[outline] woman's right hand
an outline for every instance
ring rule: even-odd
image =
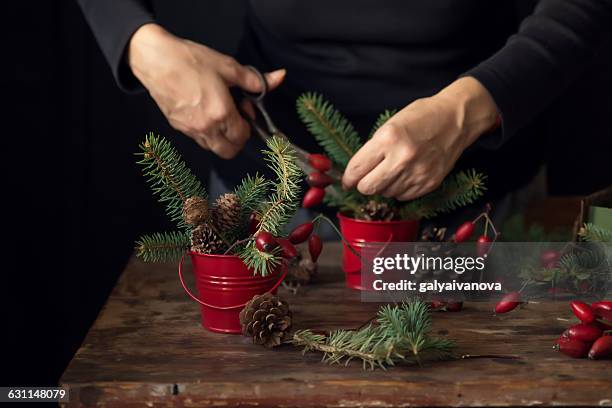
[[[250,135],[250,127],[238,111],[228,89],[231,86],[237,86],[247,91],[256,93],[262,91],[262,84],[255,73],[232,58],[200,44],[175,36],[156,24],[146,24],[139,28],[130,39],[128,54],[128,62],[134,74],[149,92],[172,127],[191,137],[202,147],[212,151],[222,158],[229,159],[235,156],[243,147]],[[270,89],[278,87],[284,79],[285,69],[265,73]],[[247,105],[244,109],[252,113],[252,107]]]

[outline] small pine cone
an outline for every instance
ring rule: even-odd
[[[183,206],[183,219],[188,225],[195,226],[205,223],[208,217],[208,203],[206,199],[198,196],[194,196],[186,199]]]
[[[208,224],[201,224],[192,230],[191,239],[191,249],[192,251],[204,254],[218,254],[223,252],[225,248],[223,240],[219,237]]]
[[[243,334],[253,339],[253,343],[261,345],[270,348],[280,345],[288,336],[292,321],[292,314],[287,303],[281,300],[276,296],[269,293],[254,296],[244,307],[239,316]]]
[[[316,276],[318,269],[317,264],[307,257],[303,257],[301,253],[298,256],[298,262],[294,262],[289,265],[286,280],[287,283],[305,285],[311,282],[311,280]]]
[[[226,193],[219,197],[215,202],[213,209],[213,221],[216,227],[221,231],[230,231],[239,223],[241,208],[240,201],[237,195],[232,193]]]
[[[394,208],[390,207],[388,203],[384,202],[379,202],[374,200],[370,200],[365,206],[361,207],[359,212],[361,216],[360,218],[370,221],[389,221],[395,218],[396,214]]]

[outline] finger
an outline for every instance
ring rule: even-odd
[[[404,192],[397,197],[398,201],[407,201],[415,199],[422,196],[423,194],[420,187],[421,186],[413,185]]]
[[[248,124],[244,118],[238,114],[238,112],[234,109],[230,114],[226,122],[226,128],[221,130],[225,130],[224,136],[239,150],[244,146],[250,135],[250,128]]]
[[[381,162],[371,171],[360,180],[357,185],[357,190],[364,195],[374,195],[379,193],[386,189],[394,180],[396,176],[395,172],[393,170],[393,165],[389,159],[386,159]]]
[[[379,193],[385,197],[390,198],[396,198],[408,190],[412,185],[409,181],[407,175],[406,177],[405,173],[394,179],[394,181],[387,186],[384,190]]]
[[[239,150],[240,149],[223,136],[223,134],[218,130],[213,130],[211,133],[207,134],[205,138],[208,145],[213,152],[220,157],[224,159],[230,159],[236,156]]]
[[[243,98],[240,104],[241,111],[243,112],[252,119],[255,120],[256,118],[256,113],[252,103],[248,100],[249,99]]]
[[[362,147],[350,160],[344,173],[342,180],[343,189],[351,189],[355,187],[363,177],[376,167],[384,159],[384,155],[375,143],[371,140]]]

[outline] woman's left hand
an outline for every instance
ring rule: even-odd
[[[434,190],[452,169],[463,151],[481,135],[494,127],[497,121],[498,114],[496,106],[488,91],[473,77],[464,77],[454,82],[434,96],[417,100],[407,106],[389,119],[353,157],[348,164],[342,180],[344,189],[355,188],[364,195],[378,194],[404,201],[417,198]]]

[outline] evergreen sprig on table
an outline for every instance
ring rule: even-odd
[[[143,166],[143,173],[154,193],[166,207],[166,212],[179,227],[179,231],[150,234],[140,237],[136,243],[137,255],[145,261],[167,261],[179,259],[189,247],[194,245],[193,238],[197,232],[199,240],[210,236],[214,239],[208,244],[199,247],[219,253],[237,254],[256,274],[267,275],[281,262],[281,257],[277,250],[266,254],[255,247],[253,237],[258,231],[266,231],[276,235],[281,233],[284,226],[292,217],[299,206],[300,189],[299,184],[303,175],[296,162],[295,152],[288,141],[279,137],[273,137],[267,141],[268,150],[263,150],[264,158],[277,177],[274,183],[259,175],[245,177],[232,194],[226,194],[225,203],[235,202],[239,208],[230,213],[238,218],[231,223],[231,227],[220,231],[215,225],[213,213],[207,204],[207,194],[204,188],[187,166],[180,155],[168,141],[160,137],[149,133],[141,147],[141,159],[138,163]],[[189,202],[199,206],[196,219],[203,224],[197,226],[188,224],[185,220],[185,209],[189,207]],[[259,229],[253,235],[248,231],[249,219],[253,213],[260,215]]]
[[[421,365],[425,360],[450,358],[455,347],[454,341],[446,339],[433,337],[429,335],[431,328],[431,320],[427,305],[418,299],[392,306],[388,305],[380,308],[375,321],[358,330],[338,330],[325,335],[315,333],[310,330],[301,330],[294,333],[292,343],[297,346],[304,347],[304,352],[313,351],[323,352],[323,361],[331,364],[338,363],[348,364],[353,359],[361,360],[363,367],[372,369],[376,367],[385,368],[400,362],[416,363]]]
[[[344,191],[338,182],[327,188],[333,189],[333,194],[325,194],[325,201],[327,205],[337,207],[343,212],[352,213],[356,218],[369,219],[364,213],[364,207],[369,204],[371,208],[373,203],[383,203],[393,209],[394,218],[405,219],[429,218],[452,211],[460,207],[473,203],[484,194],[485,188],[484,181],[486,176],[473,170],[456,172],[448,176],[443,182],[438,189],[418,199],[406,203],[402,203],[379,196],[365,196],[355,191]],[[332,161],[337,170],[343,172],[351,158],[362,146],[361,139],[352,124],[330,103],[322,95],[315,93],[305,93],[297,99],[297,110],[300,118]],[[378,117],[370,133],[369,138],[395,114],[397,110],[387,110]]]

